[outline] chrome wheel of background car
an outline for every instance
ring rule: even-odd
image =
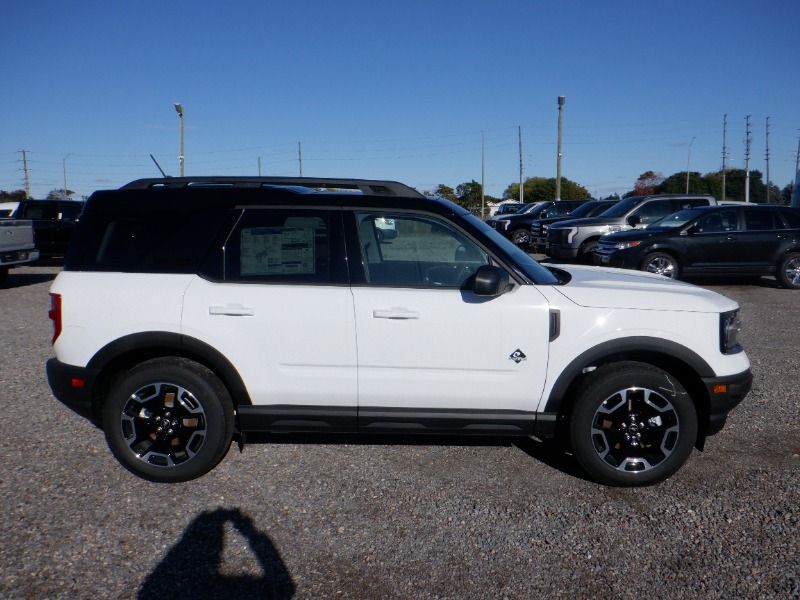
[[[518,229],[513,232],[511,238],[514,243],[519,246],[526,246],[530,244],[531,238],[530,231],[523,229]]]
[[[785,256],[778,267],[777,277],[780,283],[785,287],[793,289],[800,289],[800,253],[790,253]]]
[[[642,270],[648,272],[664,276],[673,279],[677,278],[679,270],[677,262],[672,256],[664,253],[653,253],[646,256],[642,264]]]
[[[593,446],[600,459],[615,469],[628,472],[639,472],[654,468],[671,455],[675,448],[679,434],[680,421],[674,407],[666,397],[653,390],[638,388],[627,388],[614,393],[605,400],[596,411],[593,420],[591,434]]]
[[[192,393],[179,385],[168,383],[154,383],[141,388],[130,396],[121,413],[120,423],[126,444],[137,458],[151,465],[162,467],[172,467],[188,460],[197,454],[202,447],[206,436],[206,417],[205,412]]]
[[[697,438],[698,426],[697,412],[693,402],[686,390],[674,376],[650,364],[626,361],[602,365],[586,375],[575,393],[576,399],[569,416],[570,440],[575,459],[595,481],[615,485],[646,485],[661,481],[675,472],[687,459]]]

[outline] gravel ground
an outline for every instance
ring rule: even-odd
[[[663,484],[643,489],[610,489],[585,480],[570,459],[536,442],[476,444],[455,439],[394,446],[382,440],[287,438],[247,445],[242,455],[234,447],[216,469],[198,481],[174,485],[148,484],[118,466],[106,447],[102,433],[53,399],[44,377],[44,361],[51,356],[47,291],[56,267],[14,269],[0,295],[0,508],[0,598],[720,598],[800,598],[800,446],[797,390],[800,293],[779,289],[768,278],[751,285],[708,285],[741,302],[745,326],[742,339],[753,364],[755,388],[717,436],[710,438],[703,453],[695,451],[684,469]]]

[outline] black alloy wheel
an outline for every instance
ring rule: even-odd
[[[570,439],[576,459],[592,478],[604,484],[630,486],[656,483],[669,477],[686,461],[697,438],[698,420],[694,404],[683,386],[671,375],[660,369],[643,363],[628,362],[606,365],[589,374],[579,390],[570,423]]]
[[[177,358],[163,358],[145,362],[132,369],[113,389],[103,410],[103,424],[107,442],[115,457],[128,469],[140,477],[159,482],[176,482],[189,480],[207,473],[222,459],[229,448],[233,432],[233,406],[227,391],[217,377],[205,367],[187,359]]]

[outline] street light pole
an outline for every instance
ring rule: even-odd
[[[180,151],[179,158],[180,176],[183,177],[184,175],[184,164],[185,160],[184,149],[184,109],[181,103],[175,103],[174,105],[175,109],[179,116],[180,122]]]
[[[565,102],[565,96],[558,96],[558,123],[557,146],[557,167],[556,182],[555,201],[561,201],[561,170],[562,148],[562,137],[563,115],[563,109]]]

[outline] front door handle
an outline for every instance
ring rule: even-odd
[[[395,307],[387,309],[377,309],[373,310],[373,318],[406,320],[413,319],[419,319],[420,313],[416,311],[412,311],[401,307]]]
[[[240,304],[230,304],[222,306],[209,306],[209,315],[216,316],[255,316],[255,311],[253,308],[244,306]]]

